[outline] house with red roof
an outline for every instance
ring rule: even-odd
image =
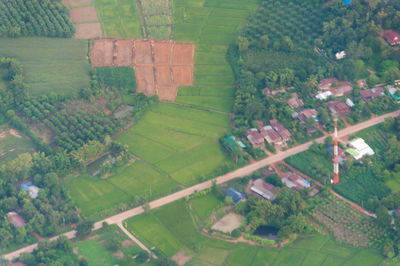
[[[388,43],[392,46],[400,45],[400,34],[397,32],[393,30],[389,30],[384,32],[383,36]]]
[[[351,113],[351,111],[348,106],[344,103],[340,101],[336,100],[335,101],[331,101],[327,102],[327,106],[330,111],[335,115],[346,115]]]
[[[320,90],[325,91],[325,90],[329,90],[332,86],[333,83],[340,83],[338,82],[340,81],[335,78],[325,78],[327,79],[323,79],[319,82],[319,86]]]
[[[273,129],[275,129],[276,133],[277,131],[278,133],[285,142],[290,140],[291,136],[291,133],[281,124],[276,120],[278,119],[271,119],[269,122]]]
[[[260,129],[260,133],[264,136],[265,139],[269,144],[276,145],[278,146],[283,144],[283,140],[279,134],[270,126],[265,126]]]
[[[377,97],[380,97],[385,95],[384,90],[382,87],[377,87],[375,88],[374,88],[366,90],[361,90],[360,93],[361,98],[365,101],[368,102]]]
[[[264,146],[264,137],[256,128],[252,128],[248,130],[247,129],[246,136],[248,140],[252,145],[252,146],[256,148],[260,148]]]

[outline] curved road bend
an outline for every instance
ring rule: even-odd
[[[259,169],[266,166],[280,161],[295,154],[305,151],[312,145],[312,141],[310,141],[266,158],[236,170],[213,179],[218,185],[236,178],[246,176]],[[150,209],[154,209],[185,197],[197,191],[206,189],[212,186],[212,179],[174,193],[159,199],[150,202]],[[400,110],[383,115],[349,127],[338,131],[338,136],[343,137],[383,122],[385,118],[399,116]],[[94,230],[101,228],[104,221],[110,224],[121,224],[124,220],[143,213],[143,205],[107,218],[94,224]],[[4,255],[5,259],[11,260],[18,257],[21,253],[30,252],[37,247],[37,244],[33,244]],[[75,235],[75,231],[71,231],[63,234],[69,238],[73,238]],[[323,136],[315,140],[319,143],[323,143],[326,136]],[[49,240],[53,240],[59,236],[55,236]]]

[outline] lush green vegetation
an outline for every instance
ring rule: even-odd
[[[229,118],[227,115],[179,105],[166,103],[159,103],[150,109],[148,113],[136,124],[126,132],[118,137],[117,140],[128,146],[130,152],[171,176],[177,182],[183,185],[190,185],[216,175],[225,169],[231,168],[231,162],[222,151],[219,145],[215,140],[229,130]]]
[[[134,38],[139,38],[143,37],[141,27],[139,13],[136,9],[136,1],[126,0],[115,0],[111,1],[107,0],[94,0],[95,5],[101,22],[104,37],[111,37]]]
[[[18,132],[11,129],[6,126],[0,126],[0,140],[1,138],[0,145],[0,164],[6,163],[16,158],[19,154],[29,152],[33,152],[33,146],[30,140],[28,140],[26,136],[22,135]]]
[[[166,176],[144,162],[138,161],[130,165],[115,169],[110,176],[105,179],[98,177],[94,177],[88,174],[74,176],[67,179],[64,183],[74,201],[84,215],[89,218],[106,216],[111,214],[120,209],[124,209],[138,205],[148,201],[170,193],[176,190],[176,183]]]
[[[131,242],[125,234],[115,225],[111,225],[94,232],[87,239],[75,241],[73,245],[77,250],[77,253],[85,258],[89,265],[113,265],[117,264],[126,265],[127,261],[133,262],[132,257],[139,254],[141,248]],[[118,248],[122,255],[115,256],[115,252],[114,248]]]
[[[76,94],[80,89],[89,87],[89,64],[86,58],[88,47],[87,41],[83,40],[69,39],[60,39],[54,38],[50,39],[42,38],[19,38],[15,39],[5,38],[0,38],[0,56],[11,57],[15,58],[22,64],[24,81],[27,85],[29,93],[34,96],[52,93],[63,94],[67,95]]]
[[[160,39],[172,39],[172,15],[171,4],[172,0],[157,0],[151,1],[141,0],[137,0],[141,15],[144,27],[145,33],[145,37],[149,38]]]
[[[383,261],[380,255],[376,250],[336,243],[332,237],[319,234],[300,236],[291,243],[281,248],[268,248],[241,243],[235,244],[203,236],[198,232],[188,209],[184,202],[180,201],[127,220],[127,228],[149,246],[154,246],[169,256],[171,256],[184,249],[186,254],[192,254],[193,256],[189,263],[195,265],[263,265],[302,265],[336,265],[344,263],[349,264],[360,261],[365,265],[375,265]],[[206,202],[212,193],[204,196],[196,197],[192,201],[200,201],[204,197]],[[196,240],[197,244],[191,247],[191,242]]]
[[[115,87],[121,90],[125,90],[130,93],[136,92],[136,82],[135,73],[132,67],[128,67],[108,68],[104,67],[105,68],[96,68],[96,74],[100,87]]]
[[[204,220],[216,209],[222,205],[222,201],[213,193],[208,193],[207,195],[199,197],[194,198],[191,202],[191,206],[194,212],[198,217],[200,221]]]
[[[180,1],[173,1],[174,9],[174,39],[178,41],[188,41],[196,43],[195,60],[195,74],[194,87],[181,87],[175,101],[227,112],[231,112],[234,99],[234,76],[227,60],[226,55],[229,45],[234,41],[238,28],[252,11],[256,9],[259,0],[234,1],[222,0],[205,1],[201,0],[187,1],[178,0]]]
[[[8,36],[12,37],[27,36],[65,37],[70,37],[74,35],[75,30],[70,20],[68,11],[60,0],[46,1],[38,1],[28,0],[24,1],[18,0],[14,0],[10,1],[0,1],[0,36]]]

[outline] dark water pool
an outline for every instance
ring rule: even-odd
[[[267,226],[263,225],[261,226],[260,226],[255,230],[254,235],[256,235],[260,237],[265,238],[272,240],[278,240],[278,238],[277,234],[279,230],[279,228],[272,226]]]

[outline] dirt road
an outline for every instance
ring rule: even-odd
[[[218,184],[224,183],[236,178],[246,176],[263,167],[283,160],[288,157],[306,150],[312,145],[312,141],[310,141],[274,155],[251,164],[226,174],[213,179]],[[150,202],[150,209],[154,209],[183,198],[197,191],[206,189],[212,186],[212,180],[207,181],[182,190],[159,199]],[[343,137],[383,122],[385,118],[399,116],[400,110],[383,115],[344,129],[338,131],[338,138]],[[140,214],[144,212],[143,207],[140,206],[110,217],[95,223],[94,230],[101,228],[104,221],[110,224],[120,224],[127,219]],[[4,258],[10,260],[19,257],[20,254],[24,252],[30,252],[36,248],[37,244],[33,244],[5,255]],[[69,238],[73,238],[75,235],[75,230],[64,234]],[[323,143],[326,136],[323,136],[315,140],[319,143]],[[57,239],[57,236],[52,238],[53,239]]]

